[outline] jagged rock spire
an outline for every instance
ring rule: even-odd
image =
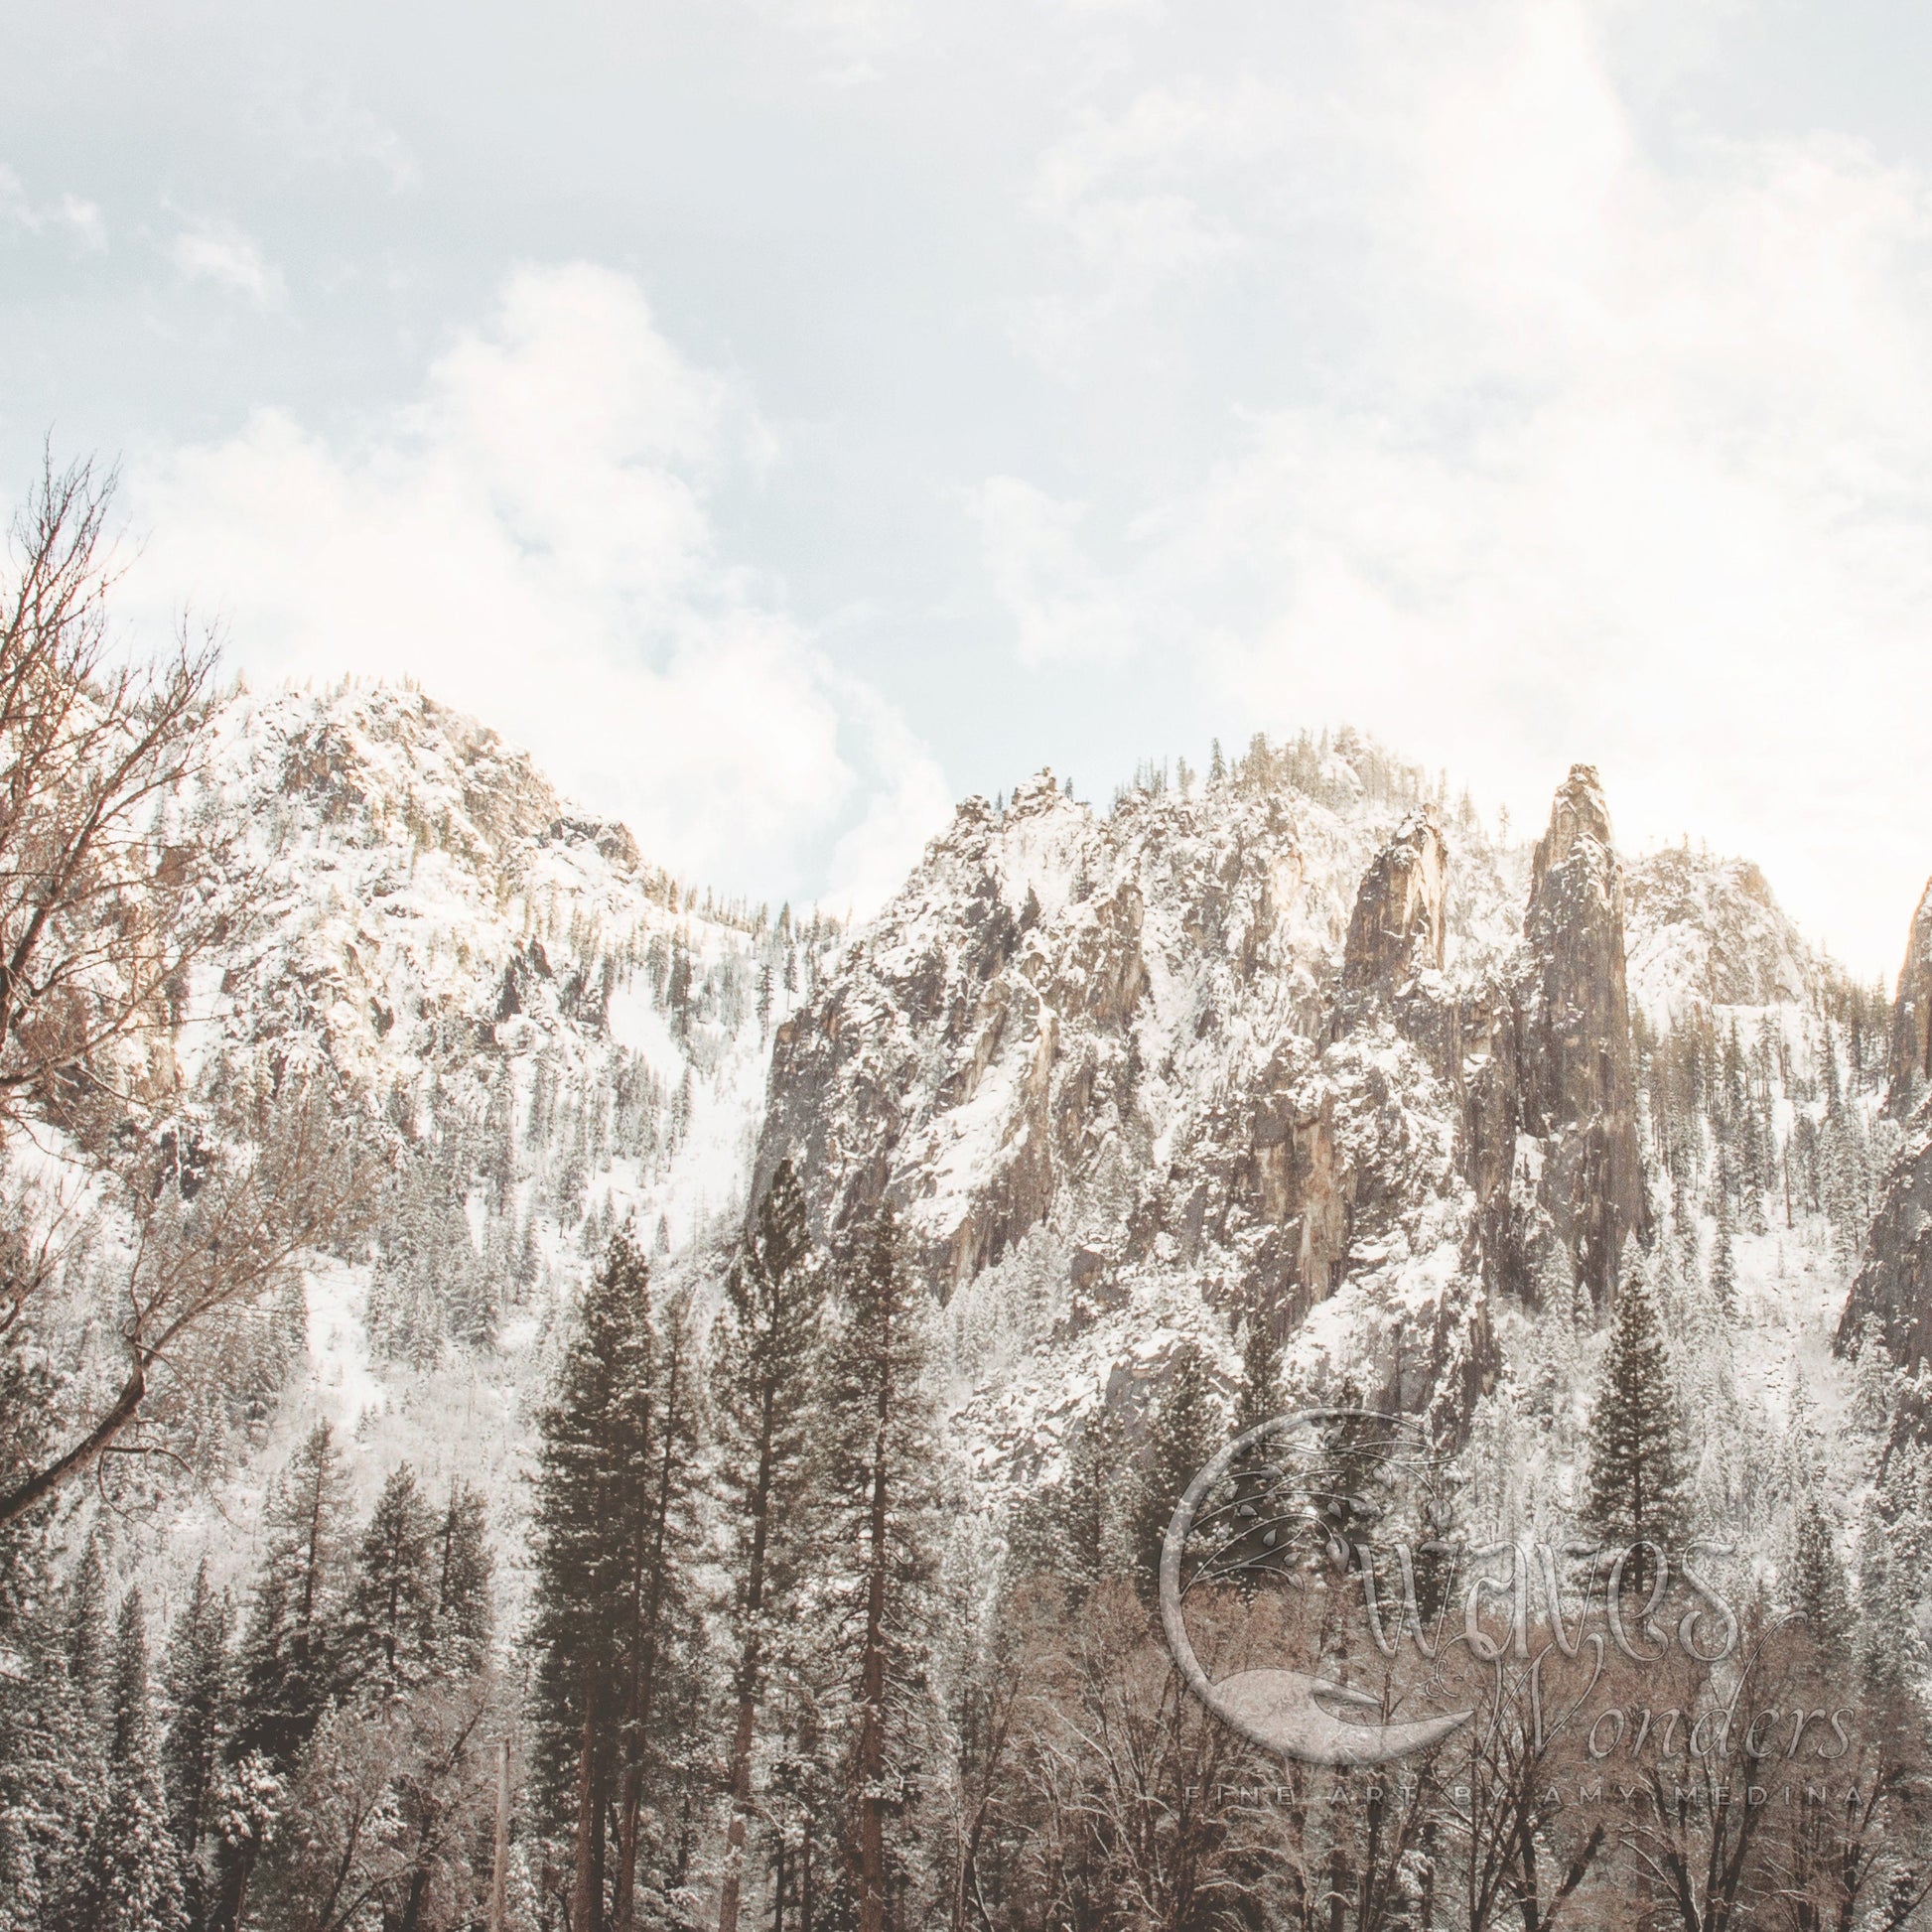
[[[1869,1321],[1899,1366],[1914,1370],[1932,1358],[1932,1118],[1920,1111],[1910,1122],[1905,1140],[1880,1185],[1878,1204],[1837,1333],[1836,1345],[1841,1354],[1856,1348]],[[1932,1078],[1932,882],[1928,885],[1914,915],[1897,984],[1890,1031],[1888,1107],[1901,1117],[1913,1112]]]
[[[1579,763],[1556,792],[1548,827],[1535,849],[1521,967],[1495,993],[1464,1008],[1462,1035],[1481,1063],[1469,1090],[1470,1170],[1478,1194],[1486,1277],[1503,1292],[1533,1300],[1577,1281],[1599,1312],[1613,1300],[1619,1257],[1629,1236],[1647,1237],[1648,1210],[1638,1139],[1625,956],[1623,876],[1598,773]]]
[[[1342,980],[1345,991],[1397,991],[1418,972],[1442,968],[1444,960],[1448,854],[1433,806],[1410,814],[1364,873],[1345,943]]]
[[[1932,1077],[1932,880],[1928,883],[1912,920],[1905,957],[1898,978],[1891,1022],[1889,1049],[1889,1104],[1894,1113],[1905,1114]]]
[[[1596,768],[1578,763],[1555,793],[1549,826],[1536,847],[1525,929],[1532,964],[1519,998],[1524,1129],[1553,1141],[1544,1169],[1543,1203],[1596,1309],[1613,1300],[1618,1259],[1629,1234],[1647,1235],[1648,1210],[1638,1139],[1625,959],[1623,877]]]

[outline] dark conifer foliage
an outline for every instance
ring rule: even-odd
[[[226,1595],[210,1588],[206,1561],[198,1568],[190,1599],[177,1617],[168,1648],[164,1682],[171,1715],[162,1751],[171,1821],[183,1855],[192,1908],[199,1908],[200,1855],[213,1834],[212,1805],[227,1725],[232,1720],[232,1681],[228,1650],[233,1612]]]
[[[74,1888],[65,1903],[62,1922],[91,1932],[186,1932],[187,1918],[179,1849],[169,1824],[152,1710],[145,1617],[138,1591],[129,1591],[120,1612],[114,1646],[106,1802],[81,1860]]]
[[[937,1547],[937,1448],[929,1382],[930,1329],[926,1295],[904,1263],[895,1209],[886,1201],[855,1230],[840,1264],[840,1308],[828,1350],[825,1505],[831,1514],[824,1548],[840,1591],[839,1649],[845,1731],[841,1823],[846,1905],[861,1932],[875,1932],[903,1917],[899,1904],[914,1879],[908,1864],[918,1839],[917,1809],[927,1756],[924,1651]]]
[[[267,1551],[250,1601],[239,1654],[240,1714],[234,1747],[237,1754],[258,1750],[273,1765],[286,1769],[312,1731],[335,1686],[340,1612],[349,1574],[350,1528],[347,1478],[341,1449],[328,1423],[317,1424],[272,1489],[266,1509]]]
[[[586,1296],[554,1398],[541,1417],[536,1520],[539,1774],[546,1812],[569,1857],[570,1932],[628,1926],[636,1914],[645,1797],[661,1798],[678,1758],[664,1735],[691,1603],[690,1568],[695,1558],[699,1381],[689,1300],[674,1294],[654,1309],[649,1267],[627,1222],[616,1235]]]
[[[440,1670],[458,1679],[477,1673],[488,1660],[493,1634],[492,1597],[494,1563],[488,1540],[487,1507],[483,1493],[461,1479],[452,1483],[436,1542],[435,1647]]]
[[[1102,1399],[1095,1404],[1071,1440],[1061,1480],[1018,1507],[1009,1537],[1011,1575],[1019,1582],[1040,1575],[1056,1578],[1067,1587],[1069,1602],[1076,1607],[1104,1581],[1130,1576],[1133,1570],[1131,1543],[1138,1499],[1136,1474],[1122,1417]]]
[[[1831,1530],[1815,1496],[1806,1496],[1799,1506],[1793,1554],[1790,1594],[1792,1607],[1804,1616],[1814,1641],[1831,1651],[1842,1650],[1850,1635],[1849,1602],[1844,1566],[1837,1553]]]
[[[396,1698],[425,1681],[434,1667],[439,1590],[434,1559],[434,1518],[421,1495],[412,1469],[405,1463],[390,1474],[356,1551],[338,1652],[338,1682],[344,1694],[379,1700]]]
[[[736,1932],[745,1849],[753,1812],[753,1758],[757,1727],[774,1652],[783,1643],[785,1611],[795,1607],[810,1531],[812,1457],[819,1418],[818,1354],[825,1288],[823,1273],[812,1266],[805,1202],[789,1161],[775,1169],[727,1277],[725,1300],[715,1333],[711,1375],[720,1496],[725,1506],[737,1652],[731,1693],[734,1706],[727,1776],[731,1813],[718,1918],[719,1932]]]
[[[1142,1590],[1151,1599],[1157,1587],[1162,1550],[1173,1514],[1189,1483],[1222,1445],[1224,1426],[1205,1357],[1197,1346],[1188,1343],[1176,1350],[1168,1383],[1155,1402],[1136,1514],[1134,1540],[1137,1575]]]
[[[1619,1288],[1600,1390],[1591,1419],[1587,1495],[1584,1519],[1612,1552],[1644,1542],[1670,1553],[1682,1538],[1686,1525],[1680,1419],[1671,1376],[1669,1355],[1645,1268],[1635,1256],[1628,1259]],[[1642,1592],[1653,1571],[1648,1553],[1633,1559],[1627,1571],[1632,1587]]]

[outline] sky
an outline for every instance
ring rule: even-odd
[[[1139,761],[1349,721],[1529,828],[1573,760],[1597,763],[1627,852],[1689,837],[1756,859],[1803,927],[1863,974],[1892,973],[1932,858],[1932,12],[1903,4],[1726,0],[707,0],[707,4],[363,4],[275,11],[212,0],[139,7],[75,0],[11,19],[0,129],[0,481],[17,501],[42,450],[118,459],[133,561],[122,610],[137,649],[189,609],[253,683],[405,675],[523,746],[575,796],[630,823],[650,857],[727,892],[867,909],[890,891],[961,794],[1002,790],[1046,763],[1102,805]]]

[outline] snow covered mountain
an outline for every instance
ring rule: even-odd
[[[545,1385],[555,1326],[619,1220],[630,1214],[659,1256],[697,1253],[741,1215],[775,1028],[813,988],[842,935],[830,920],[721,902],[642,861],[626,831],[571,808],[521,754],[413,689],[349,687],[231,700],[201,808],[234,827],[259,902],[248,938],[203,960],[174,1038],[175,1075],[190,1102],[205,1084],[318,1071],[339,1084],[386,1173],[371,1234],[317,1260],[294,1317],[273,1324],[291,1352],[279,1398],[258,1410],[218,1495],[186,1494],[161,1531],[180,1567],[207,1552],[218,1579],[247,1571],[261,1488],[318,1416],[356,1439],[363,1496],[404,1456],[432,1482],[461,1474],[492,1492],[508,1608],[514,1609],[530,1398]]]
[[[1054,1469],[1067,1439],[1101,1401],[1139,1426],[1181,1337],[1197,1341],[1231,1384],[1246,1323],[1273,1324],[1291,1391],[1357,1390],[1463,1426],[1503,1375],[1520,1311],[1606,1305],[1627,1240],[1661,1234],[1665,1040],[1777,1037],[1783,1096],[1815,1076],[1845,985],[1788,924],[1754,867],[1676,849],[1624,866],[1594,773],[1572,772],[1534,849],[1506,847],[1434,781],[1353,735],[1268,747],[1181,785],[1151,776],[1098,813],[1041,772],[998,804],[968,798],[887,909],[862,932],[720,902],[648,866],[624,831],[572,810],[521,755],[414,690],[344,690],[235,700],[224,721],[215,807],[242,820],[267,889],[264,937],[211,966],[180,1044],[183,1075],[327,1065],[391,1137],[394,1171],[372,1245],[320,1266],[309,1288],[309,1359],[262,1438],[270,1461],[318,1409],[361,1434],[372,1468],[405,1452],[432,1472],[461,1460],[510,1482],[556,1320],[618,1217],[632,1213],[672,1266],[702,1261],[779,1158],[792,1158],[828,1243],[882,1195],[897,1201],[949,1335],[954,1438],[992,1499]],[[1780,1098],[1784,1128],[1825,1103]]]

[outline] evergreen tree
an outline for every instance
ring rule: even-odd
[[[1280,1368],[1282,1347],[1263,1295],[1255,1295],[1248,1310],[1243,1340],[1241,1378],[1237,1394],[1231,1434],[1238,1437],[1281,1414]]]
[[[714,1334],[712,1377],[720,1481],[727,1510],[736,1614],[735,1722],[726,1777],[732,1808],[719,1909],[719,1932],[736,1932],[745,1845],[753,1808],[752,1756],[772,1645],[771,1625],[782,1616],[800,1580],[817,1415],[815,1376],[824,1295],[823,1275],[811,1266],[807,1206],[788,1160],[776,1167],[727,1279],[725,1302]]]
[[[488,1660],[493,1630],[492,1592],[494,1562],[488,1541],[486,1505],[483,1493],[465,1481],[453,1481],[437,1541],[436,1645],[439,1669],[457,1680],[475,1675]]]
[[[199,1567],[189,1601],[178,1617],[171,1635],[164,1680],[171,1716],[163,1751],[171,1821],[185,1860],[194,1861],[210,1829],[209,1809],[229,1713],[230,1688],[227,1649],[232,1612],[227,1596],[211,1590],[206,1561]],[[188,1865],[191,1893],[194,1889],[195,1868]]]
[[[1107,1404],[1103,1395],[1069,1445],[1062,1480],[1041,1498],[1035,1518],[1015,1537],[1015,1575],[1049,1574],[1065,1582],[1075,1607],[1103,1581],[1132,1574],[1131,1542],[1133,1495],[1125,1432],[1120,1415]]]
[[[1838,1557],[1829,1525],[1815,1496],[1807,1493],[1798,1506],[1793,1549],[1790,1597],[1792,1607],[1804,1615],[1812,1638],[1825,1648],[1835,1650],[1843,1645],[1849,1633],[1849,1604],[1844,1568]]]
[[[698,1510],[702,1377],[695,1319],[688,1289],[665,1296],[656,1308],[656,1347],[651,1376],[652,1432],[629,1547],[629,1613],[620,1650],[624,1688],[619,1790],[619,1864],[614,1895],[614,1924],[623,1932],[635,1925],[643,1888],[662,1889],[640,1866],[640,1854],[647,1852],[650,1868],[673,1886],[689,1862],[694,1821],[692,1781],[700,1766],[691,1735],[695,1721],[693,1657],[701,1641],[693,1572],[702,1554],[703,1534]],[[647,1825],[656,1836],[647,1848],[643,1836]]]
[[[1157,1589],[1162,1551],[1173,1514],[1186,1488],[1224,1440],[1219,1406],[1214,1395],[1207,1361],[1197,1344],[1188,1341],[1177,1347],[1171,1364],[1168,1383],[1154,1406],[1146,1466],[1142,1474],[1135,1526],[1137,1572],[1143,1592],[1151,1598]]]
[[[554,1397],[539,1419],[538,1484],[534,1526],[538,1648],[539,1781],[546,1809],[571,1840],[570,1932],[602,1932],[605,1888],[605,1820],[611,1793],[617,1679],[616,1641],[625,1584],[615,1518],[648,1439],[651,1351],[648,1267],[624,1229],[619,1234],[587,1291]]]
[[[627,1222],[618,1233],[587,1292],[553,1399],[539,1419],[538,1489],[535,1517],[538,1768],[541,1801],[571,1842],[570,1932],[602,1932],[606,1918],[609,1826],[617,1828],[612,1922],[625,1927],[635,1908],[636,1862],[647,1781],[658,1764],[666,1722],[666,1681],[689,1605],[695,1549],[697,1399],[693,1327],[687,1297],[669,1298],[658,1322],[652,1304],[648,1265]]]
[[[1667,1350],[1646,1274],[1634,1255],[1626,1260],[1591,1425],[1586,1523],[1614,1551],[1645,1541],[1670,1551],[1684,1530],[1684,1475],[1680,1458],[1680,1427]],[[1642,1594],[1653,1573],[1649,1552],[1640,1552],[1625,1569],[1632,1587]]]
[[[339,1643],[339,1682],[345,1692],[383,1701],[404,1695],[427,1678],[434,1663],[438,1583],[434,1563],[435,1521],[417,1486],[413,1470],[403,1462],[388,1477],[356,1552]]]
[[[285,1772],[313,1729],[334,1685],[334,1647],[347,1567],[349,1505],[347,1476],[330,1425],[322,1421],[312,1430],[270,1491],[265,1508],[266,1552],[253,1592],[239,1657],[240,1719],[231,1748],[235,1755],[257,1750],[280,1772]]]
[[[896,1214],[890,1202],[880,1204],[857,1229],[841,1264],[841,1311],[828,1348],[826,1496],[834,1518],[829,1548],[842,1554],[840,1642],[851,1730],[844,1805],[845,1868],[858,1932],[883,1932],[892,1902],[908,1883],[907,1858],[918,1838],[913,1818],[923,1754],[918,1713],[925,1702],[923,1651],[938,1534],[935,1481],[938,1453],[928,1377],[930,1334],[923,1291],[902,1262]]]
[[[1721,1185],[1718,1192],[1716,1207],[1716,1226],[1710,1261],[1710,1286],[1715,1306],[1725,1319],[1735,1318],[1736,1311],[1736,1276],[1733,1220],[1728,1192]]]
[[[130,1591],[122,1606],[115,1639],[107,1802],[90,1840],[75,1894],[69,1902],[63,1922],[81,1932],[184,1932],[187,1922],[179,1850],[170,1828],[162,1787],[150,1698],[149,1663],[144,1617],[138,1591]]]
[[[7,1630],[13,1668],[0,1672],[0,1932],[37,1932],[56,1923],[103,1801],[106,1778],[104,1731],[83,1715],[82,1702],[69,1679],[65,1595],[51,1591],[39,1604],[18,1610]]]
[[[85,1728],[86,1741],[104,1749],[111,1713],[113,1690],[113,1651],[107,1608],[107,1578],[97,1536],[90,1534],[68,1586],[66,1623],[66,1674],[78,1720]]]

